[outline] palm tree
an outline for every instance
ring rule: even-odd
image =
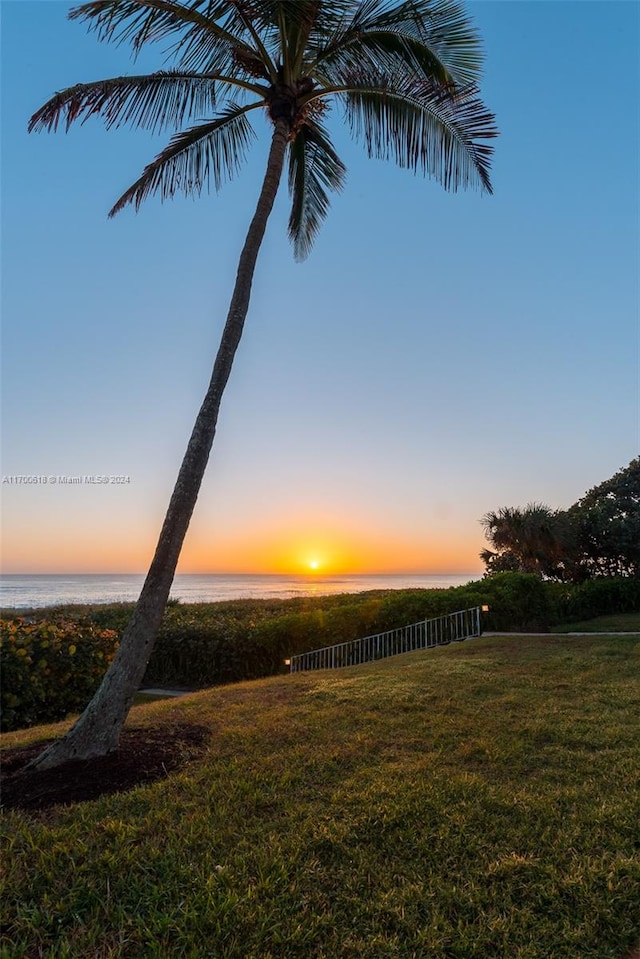
[[[71,759],[95,757],[113,751],[151,653],[214,438],[220,402],[243,329],[257,256],[286,163],[291,204],[289,233],[297,260],[306,257],[329,207],[329,193],[341,190],[347,173],[330,140],[325,121],[333,105],[340,106],[352,135],[363,144],[369,156],[395,160],[400,166],[437,178],[446,189],[477,187],[491,193],[489,166],[492,148],[483,141],[496,135],[494,119],[477,96],[482,57],[479,39],[460,4],[454,0],[91,0],[72,10],[69,17],[85,21],[101,40],[130,43],[135,54],[146,44],[170,41],[171,67],[149,75],[127,76],[76,85],[56,94],[32,116],[29,130],[49,130],[100,115],[108,128],[126,124],[150,130],[176,129],[168,144],[113,206],[110,216],[153,195],[198,194],[212,181],[216,189],[241,166],[254,133],[249,119],[259,111],[271,124],[271,143],[262,187],[239,261],[236,282],[210,383],[190,438],[146,580],[115,659],[96,694],[74,727],[33,763],[43,769]]]
[[[515,507],[502,507],[496,512],[492,511],[485,514],[481,521],[487,538],[494,550],[485,549],[479,554],[489,573],[494,572],[514,571],[532,573],[542,577],[562,580],[568,577],[573,566],[575,550],[575,532],[566,512],[553,510],[545,504],[533,502],[523,508]]]

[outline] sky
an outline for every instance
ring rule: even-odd
[[[466,4],[486,45],[482,94],[500,129],[493,166],[493,197],[473,192],[446,193],[438,183],[368,157],[331,114],[335,143],[350,172],[307,262],[295,263],[286,234],[287,184],[281,188],[259,259],[245,332],[222,406],[214,448],[180,561],[178,572],[306,572],[347,573],[481,573],[482,517],[487,511],[537,501],[562,509],[631,461],[639,446],[639,4],[632,2],[485,1]],[[106,132],[98,119],[57,134],[26,134],[28,119],[54,92],[78,82],[162,68],[158,53],[150,50],[134,66],[126,48],[100,43],[81,24],[66,20],[69,3],[2,0],[2,560],[4,573],[144,572],[151,557],[184,449],[207,384],[234,281],[238,256],[258,193],[268,145],[268,126],[260,117],[248,165],[219,194],[162,203],[155,197],[109,221],[107,210],[169,138],[122,129]],[[89,484],[84,477],[108,477],[118,481]]]

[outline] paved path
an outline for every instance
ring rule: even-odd
[[[594,636],[602,635],[611,636],[619,635],[622,636],[640,636],[639,630],[632,631],[602,630],[603,631],[571,632],[562,633],[560,632],[547,632],[543,633],[522,631],[502,632],[484,631],[481,635],[486,637],[499,636],[518,636],[522,635],[529,636]]]
[[[178,697],[187,695],[197,690],[177,690],[162,688],[140,688],[137,693],[148,695],[167,697]]]

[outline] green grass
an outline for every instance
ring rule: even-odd
[[[640,761],[640,636],[542,637],[490,637],[343,671],[282,676],[193,694],[181,699],[133,708],[131,725],[189,720],[210,726],[212,740],[205,756],[163,782],[79,806],[33,815],[6,812],[3,817],[3,959],[123,957],[254,959],[620,959],[636,944],[639,925],[640,851],[638,780]],[[3,746],[32,741],[52,732],[45,727],[4,735]]]
[[[557,633],[580,632],[640,632],[640,613],[621,613],[617,614],[605,615],[584,621],[561,625],[553,628],[552,632]]]

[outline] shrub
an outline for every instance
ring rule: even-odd
[[[369,633],[380,601],[355,601],[353,596],[351,603],[274,615],[266,608],[262,616],[254,609],[254,618],[238,617],[202,606],[192,612],[187,605],[165,617],[145,675],[145,682],[173,683],[198,686],[220,684],[271,675],[285,670],[284,659],[292,654],[353,639]]]
[[[558,602],[555,590],[548,588],[557,584],[543,583],[536,575],[513,572],[504,572],[490,575],[481,580],[448,589],[403,591],[389,594],[381,606],[375,631],[382,631],[461,610],[488,604],[490,611],[483,616],[483,627],[487,630],[514,631],[548,631],[557,620],[558,612]]]
[[[485,630],[547,632],[558,620],[558,604],[554,589],[547,588],[553,584],[544,583],[537,575],[514,572],[504,572],[490,575],[481,580],[455,589],[459,603],[458,609],[487,604],[491,609],[483,618],[483,626]]]
[[[587,581],[564,591],[561,608],[562,619],[566,621],[573,619],[587,619],[609,614],[635,612],[640,612],[640,580],[636,577],[602,577]]]
[[[118,647],[117,634],[111,630],[101,630],[96,627],[71,623],[42,621],[30,623],[18,618],[11,620],[0,620],[0,667],[3,679],[0,701],[0,728],[5,731],[41,723],[54,722],[84,708],[99,684]]]
[[[144,683],[163,683],[202,686],[236,681],[247,677],[243,672],[243,658],[251,653],[246,648],[246,627],[230,616],[200,615],[190,612],[187,605],[180,612],[173,610],[163,623],[158,636],[145,675]]]

